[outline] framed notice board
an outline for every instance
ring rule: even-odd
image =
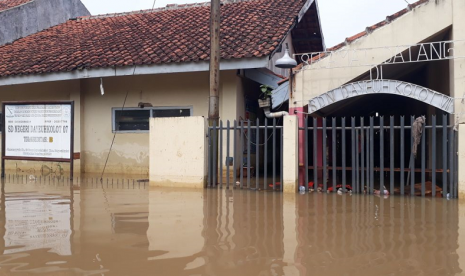
[[[60,162],[70,162],[70,177],[73,178],[74,156],[74,101],[50,101],[48,102],[2,102],[3,117],[2,138],[2,177],[5,177],[5,160],[24,160],[37,161]]]

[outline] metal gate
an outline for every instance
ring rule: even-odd
[[[418,124],[414,127],[415,118],[393,117],[346,118],[305,118],[304,128],[299,128],[300,138],[304,148],[301,152],[303,161],[300,165],[300,183],[304,185],[307,191],[317,190],[322,192],[357,193],[375,194],[384,195],[391,194],[441,197],[448,198],[457,198],[458,192],[458,175],[457,134],[448,115],[424,117],[426,122],[421,126],[421,130],[416,131]]]
[[[282,183],[283,171],[283,133],[282,120],[273,119],[267,120],[261,125],[258,119],[255,121],[241,121],[227,122],[220,121],[218,125],[214,124],[208,128],[208,171],[207,184],[209,188],[235,188],[257,190],[265,190],[282,191],[283,187]]]

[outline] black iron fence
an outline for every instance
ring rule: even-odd
[[[343,193],[347,192],[386,195],[390,194],[426,196],[456,198],[458,194],[458,177],[457,134],[450,122],[448,115],[424,118],[425,124],[415,123],[416,118],[394,117],[346,118],[335,118],[327,119],[305,118],[304,128],[299,128],[300,136],[303,141],[303,164],[300,164],[300,183],[304,184],[306,190],[318,190],[324,192],[336,192]]]
[[[283,187],[283,159],[283,133],[282,120],[276,119],[265,120],[261,126],[258,119],[255,121],[241,121],[227,122],[220,121],[218,125],[210,126],[208,130],[208,187],[212,188],[216,187],[229,189],[230,188],[245,188],[255,190],[273,190],[282,191]]]

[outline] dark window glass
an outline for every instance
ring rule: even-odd
[[[115,110],[115,131],[137,131],[139,130],[144,131],[149,131],[149,127],[150,109],[142,109],[140,110]]]
[[[164,117],[186,117],[191,116],[190,111],[191,113],[190,109],[155,109],[151,112],[153,112],[153,117],[159,117],[157,118]]]

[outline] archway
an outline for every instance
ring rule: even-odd
[[[437,108],[447,113],[452,114],[454,111],[454,99],[446,95],[425,87],[410,83],[396,80],[382,79],[377,80],[369,80],[350,83],[344,85],[309,100],[308,109],[309,113],[314,113],[333,104],[353,98],[369,95],[375,95],[388,94],[400,96],[416,100]]]

